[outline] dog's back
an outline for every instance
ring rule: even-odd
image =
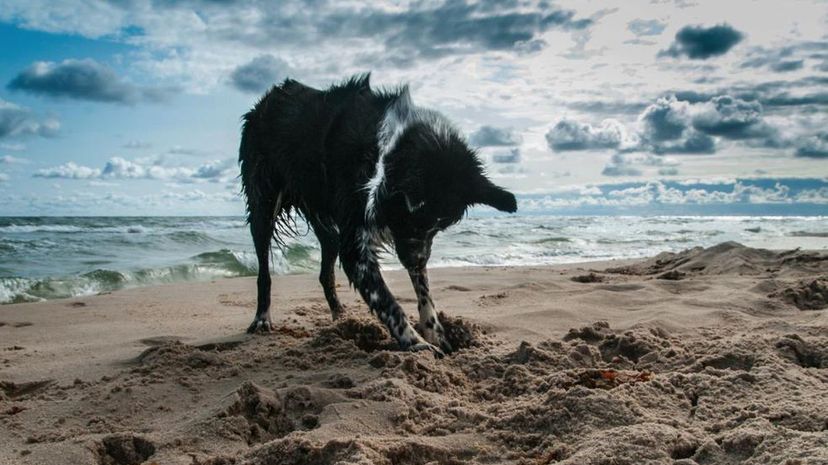
[[[352,195],[355,186],[369,177],[376,161],[376,128],[390,97],[372,92],[368,84],[368,75],[361,75],[326,90],[318,90],[289,79],[271,89],[244,117],[239,159],[243,184],[248,201],[248,209],[264,195],[282,194],[282,209],[295,208],[304,214],[311,213],[315,216],[329,216],[335,214],[337,199]]]

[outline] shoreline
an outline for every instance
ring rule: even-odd
[[[434,301],[463,345],[460,351],[439,361],[429,354],[400,352],[338,270],[338,291],[347,315],[334,324],[315,274],[274,276],[272,295],[275,334],[250,336],[243,333],[255,313],[256,279],[249,277],[128,289],[102,295],[0,306],[0,463],[40,464],[85,463],[246,464],[290,463],[309,454],[320,462],[425,464],[416,456],[440,463],[531,463],[592,464],[601,457],[629,457],[632,461],[698,459],[680,464],[719,463],[748,455],[760,462],[794,456],[828,460],[828,440],[820,429],[828,421],[825,370],[828,366],[828,310],[798,308],[817,302],[828,272],[826,252],[772,252],[727,242],[711,248],[641,260],[604,261],[550,266],[435,268],[429,273]],[[416,319],[416,301],[407,275],[400,270],[383,272],[389,286],[411,319]],[[758,433],[763,445],[740,450]]]

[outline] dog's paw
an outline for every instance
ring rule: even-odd
[[[427,341],[433,345],[440,348],[444,354],[451,354],[454,350],[445,337],[445,333],[441,325],[434,328],[421,328],[421,333],[425,339]]]
[[[331,309],[331,313],[332,319],[335,323],[338,320],[343,316],[345,312],[344,307],[340,306],[339,307]]]
[[[416,343],[408,347],[408,351],[413,352],[427,351],[425,350],[431,351],[435,358],[441,359],[441,358],[445,357],[445,353],[441,349],[434,345],[430,343],[426,342],[419,342],[421,343]]]
[[[254,334],[258,332],[265,333],[269,333],[273,332],[274,328],[272,323],[269,318],[258,319],[257,317],[251,324],[248,328],[246,332],[249,334]]]

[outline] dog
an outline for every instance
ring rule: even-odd
[[[470,206],[481,203],[512,214],[517,208],[515,196],[487,179],[480,160],[457,129],[440,113],[414,105],[407,85],[389,90],[372,90],[369,74],[361,74],[321,91],[291,79],[273,86],[243,118],[239,162],[248,221],[258,261],[257,310],[248,332],[271,331],[269,255],[273,238],[280,246],[296,229],[296,217],[304,219],[320,241],[321,265],[319,279],[334,320],[344,312],[336,293],[334,268],[337,256],[350,283],[405,351],[431,350],[437,357],[452,351],[437,315],[429,290],[427,267],[435,234],[460,221]],[[384,282],[379,267],[377,254],[392,247],[408,273],[417,296],[420,332],[411,325],[404,312]]]

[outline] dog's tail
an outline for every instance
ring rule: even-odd
[[[248,215],[252,214],[256,205],[260,199],[261,193],[257,187],[255,176],[256,167],[260,161],[254,148],[253,122],[255,109],[243,115],[243,122],[238,161],[240,169],[241,189],[241,193],[245,198]]]

